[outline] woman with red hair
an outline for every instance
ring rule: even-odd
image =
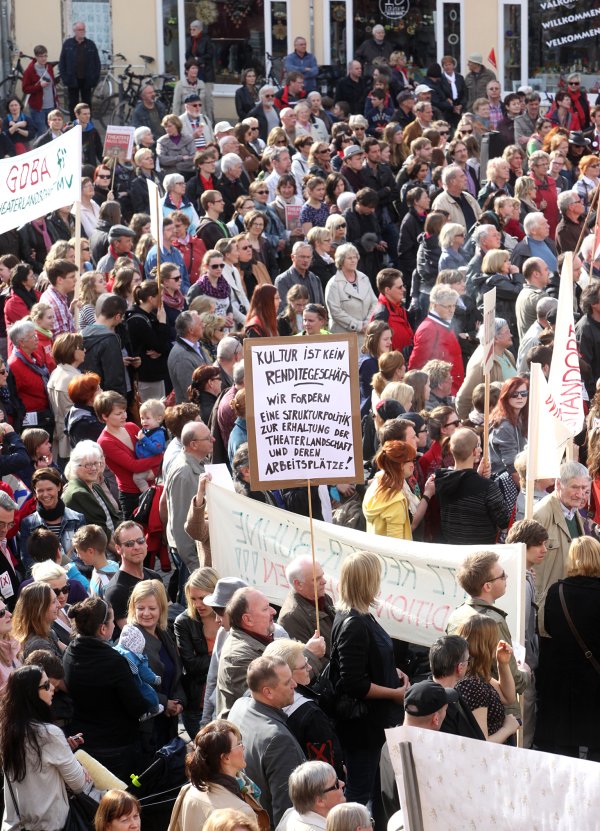
[[[403,491],[404,481],[413,475],[416,451],[412,445],[402,441],[387,441],[377,452],[374,461],[379,471],[367,489],[363,501],[363,510],[367,523],[367,532],[396,538],[412,540],[411,523],[407,498]]]
[[[490,461],[493,475],[508,471],[518,485],[518,475],[515,471],[514,460],[518,453],[525,449],[528,424],[528,407],[529,385],[528,379],[516,376],[504,382],[497,405],[492,411],[490,418],[490,428],[489,439]]]
[[[74,448],[79,441],[86,440],[96,441],[104,428],[104,424],[97,418],[93,407],[94,401],[100,390],[101,377],[95,373],[87,372],[77,376],[70,381],[67,390],[68,396],[74,404],[68,409],[65,427],[65,433],[68,437],[70,447]]]
[[[277,336],[277,312],[280,302],[280,296],[275,286],[267,284],[263,284],[256,287],[252,295],[249,309],[247,314],[244,332],[246,337],[264,337]]]

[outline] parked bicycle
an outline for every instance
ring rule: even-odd
[[[7,103],[11,98],[16,97],[22,105],[23,101],[22,90],[21,94],[17,94],[17,90],[23,78],[24,70],[21,60],[24,58],[32,60],[31,56],[25,54],[16,48],[11,41],[7,41],[8,51],[16,58],[8,75],[0,81],[0,111],[2,118],[7,112]]]

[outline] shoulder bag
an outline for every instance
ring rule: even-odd
[[[562,581],[559,585],[559,597],[564,615],[568,625],[576,641],[583,652],[585,657],[591,664],[597,673],[600,676],[600,664],[589,649],[581,636],[575,626],[566,605],[566,602],[564,596],[564,587]]]

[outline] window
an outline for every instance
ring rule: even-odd
[[[409,67],[424,68],[437,60],[437,53],[434,22],[436,9],[436,0],[407,0],[403,2],[383,0],[354,0],[353,32],[354,38],[354,52],[365,41],[371,38],[372,27],[378,23],[384,26],[387,40],[406,55]]]
[[[457,62],[457,66],[461,67],[461,3],[443,3],[443,10],[442,14],[443,22],[443,45],[440,58],[447,55],[453,57]]]
[[[72,0],[71,7],[71,20],[74,22],[81,20],[86,22],[86,37],[94,41],[98,49],[102,64],[109,64],[109,57],[112,53],[112,29],[110,4],[109,0]],[[72,36],[72,29],[67,33],[68,37]]]

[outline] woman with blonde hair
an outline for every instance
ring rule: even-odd
[[[447,222],[442,227],[439,234],[439,241],[442,254],[439,259],[438,268],[440,271],[446,269],[457,269],[468,265],[469,258],[464,252],[462,247],[465,242],[465,227],[457,223]]]
[[[106,277],[104,273],[95,271],[89,271],[81,277],[79,300],[80,305],[79,322],[80,330],[96,322],[96,317],[95,310],[96,302],[100,295],[106,292]]]
[[[451,633],[463,637],[469,644],[469,664],[465,677],[456,685],[456,689],[472,712],[484,735],[488,741],[503,744],[519,729],[519,723],[513,715],[505,715],[504,705],[513,704],[517,698],[514,681],[509,665],[512,649],[509,644],[499,638],[499,626],[492,618],[482,614],[474,613]],[[494,658],[498,668],[498,680],[492,676]]]
[[[355,802],[349,802],[345,802],[334,806],[327,815],[326,822],[326,831],[372,831],[372,822],[370,812],[365,805]]]
[[[13,613],[13,634],[20,644],[23,659],[27,657],[29,653],[37,649],[45,649],[51,651],[62,660],[62,648],[52,626],[57,617],[59,608],[58,599],[54,591],[45,583],[38,583],[34,582],[24,587],[21,591]]]
[[[404,492],[404,481],[413,475],[416,457],[416,450],[412,445],[401,441],[387,441],[375,454],[374,463],[378,471],[368,488],[363,499],[363,510],[367,523],[367,532],[395,538],[412,540],[411,521],[407,498]]]
[[[345,217],[340,214],[333,213],[326,219],[325,228],[331,231],[332,237],[332,247],[334,251],[340,246],[346,242],[346,232],[347,226]]]
[[[381,400],[395,400],[402,406],[405,412],[413,411],[414,388],[409,383],[399,382],[390,382],[385,387],[381,395]]]
[[[204,696],[207,676],[216,637],[219,627],[212,608],[204,604],[204,599],[213,593],[219,577],[216,571],[209,567],[201,567],[192,572],[184,587],[187,609],[175,618],[174,628],[176,644],[184,669],[183,685],[188,697],[188,705],[182,715],[184,727],[191,738],[195,737],[198,731],[202,715]]]
[[[218,809],[211,814],[203,826],[203,831],[259,831],[259,827],[256,820],[243,814],[239,811],[232,809]]]
[[[403,381],[406,373],[406,365],[403,354],[397,350],[393,350],[380,355],[378,362],[378,371],[373,375],[372,382],[373,391],[371,397],[372,410],[374,411],[376,406],[380,399],[384,389],[388,383]]]
[[[21,649],[20,643],[14,636],[12,630],[12,616],[10,611],[2,599],[0,599],[0,692],[5,688],[9,675],[16,669],[21,666],[21,662],[18,657]]]
[[[331,166],[331,153],[328,143],[321,141],[315,141],[311,147],[308,158],[309,174],[326,180],[330,173],[334,172]]]
[[[67,647],[71,639],[72,629],[68,613],[70,606],[67,602],[70,586],[66,570],[61,566],[50,560],[33,564],[31,574],[34,582],[47,584],[52,590],[58,599],[58,610],[56,618],[52,624],[52,629],[63,648]]]
[[[55,321],[55,314],[53,308],[48,303],[38,302],[31,308],[29,316],[35,327],[37,336],[38,346],[36,351],[40,356],[40,362],[45,363],[51,373],[56,367],[56,363],[52,354],[52,347],[54,338],[53,333],[53,328]]]
[[[385,729],[401,722],[404,693],[409,684],[407,676],[397,669],[392,640],[371,612],[377,604],[376,599],[380,592],[382,575],[382,560],[377,554],[367,551],[357,551],[344,557],[340,571],[337,611],[332,631],[330,678],[336,692],[335,717],[336,730],[342,745],[347,772],[346,783],[346,798],[366,804],[374,797],[381,750],[385,740]]]

